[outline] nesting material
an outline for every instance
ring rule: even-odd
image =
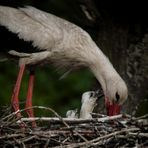
[[[85,119],[63,118],[58,115],[55,111],[50,108],[38,106],[34,106],[33,108],[44,109],[48,110],[53,113],[54,117],[46,118],[48,117],[40,117],[32,119],[26,118],[16,119],[15,115],[17,112],[5,115],[0,118],[0,147],[6,147],[10,146],[13,147],[54,147],[58,148],[65,147],[63,148],[84,147],[107,147],[111,148],[112,147],[144,147],[148,145],[148,114],[141,117],[132,117],[129,115],[122,115],[122,114],[114,116],[109,117],[101,114],[92,113],[92,119]],[[36,120],[38,127],[34,129],[31,128],[30,124],[32,120]],[[26,127],[24,128],[20,128],[20,123],[24,123]],[[23,112],[24,110],[19,111]]]

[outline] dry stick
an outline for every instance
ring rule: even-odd
[[[124,129],[120,131],[116,131],[107,135],[101,137],[91,140],[92,142],[96,142],[102,139],[106,138],[117,135],[118,134],[125,133],[123,132],[135,131],[139,131],[141,129],[139,128],[127,128],[125,129]]]
[[[148,118],[148,114],[146,114],[140,117],[135,118],[135,120],[140,120],[141,119]]]
[[[148,133],[130,133],[132,132],[128,133],[128,135],[133,136],[139,136],[148,138]]]
[[[92,115],[102,117],[107,117],[107,115],[96,113],[89,113]]]
[[[22,136],[20,137],[25,137],[25,134],[12,134],[10,135],[0,136],[0,140],[5,139],[14,138],[18,137]]]
[[[63,144],[70,139],[68,138],[70,137],[68,137],[63,140],[65,141],[62,141]]]
[[[14,112],[3,118],[2,119],[1,121],[3,121],[3,124],[2,123],[1,127],[5,126],[5,127],[10,125],[14,123],[17,123],[18,119],[19,121],[21,117],[13,119],[13,117],[15,117],[17,113],[21,112],[21,110],[18,110]],[[10,121],[11,117],[13,120],[11,120],[12,121],[7,123],[6,121],[4,123],[4,120],[8,119],[6,120],[8,121]],[[25,123],[24,123],[26,127],[27,127]],[[22,123],[22,122],[21,121],[21,123]]]
[[[4,122],[2,126],[6,126],[4,127],[14,124],[12,123],[16,123],[19,119],[20,121],[21,117],[16,117],[18,118],[13,118],[10,123],[10,120],[7,124],[7,121],[5,124]],[[22,123],[22,122],[21,121],[21,123]]]
[[[111,137],[112,136],[116,136],[114,135],[120,134],[126,132],[133,131],[137,131],[141,129],[138,128],[129,128],[131,129],[126,129],[119,131],[114,132],[101,137],[96,138],[92,140],[88,141],[90,145],[91,144],[93,146],[97,145],[98,144],[100,140]],[[63,147],[64,148],[74,148],[82,146],[86,146],[88,144],[86,142],[82,142],[80,143],[70,144]],[[56,147],[54,148],[61,148],[58,146]]]
[[[3,121],[6,119],[12,117],[10,116],[15,116],[19,111],[20,113],[20,110],[16,110],[18,111],[13,112],[10,114],[1,119]]]
[[[29,134],[34,135],[49,135],[48,138],[55,136],[57,136],[59,134],[69,134],[72,132],[65,130],[67,131],[63,130],[62,131],[60,130],[54,130],[50,131],[46,131],[48,132],[44,131],[40,131],[42,132],[38,131],[32,132]],[[85,135],[86,134],[91,134],[95,132],[90,132],[86,130],[87,131],[73,131],[73,134],[76,135],[77,133],[77,132]]]
[[[27,142],[35,138],[36,136],[37,135],[32,135],[34,136],[28,137],[27,138],[20,140],[23,142]]]
[[[26,147],[24,143],[25,142],[22,142],[23,148],[27,148]]]
[[[59,122],[61,121],[64,122],[65,125],[67,125],[67,123],[78,123],[76,124],[80,123],[84,123],[97,122],[103,122],[117,119],[122,118],[122,114],[117,115],[113,116],[108,117],[110,116],[99,118],[85,119],[81,119],[81,118],[79,119],[65,118],[60,117],[62,118],[59,120],[59,118],[53,117],[54,118],[48,117],[42,117],[28,118],[21,118],[19,122],[18,120],[17,123],[20,123],[22,121],[30,121],[30,122],[34,120],[37,121],[42,121],[55,122]],[[69,127],[69,126],[70,125],[66,126]]]
[[[37,136],[35,137],[36,139],[40,139],[41,140],[43,139],[44,141],[47,141],[47,139],[49,139],[50,138],[50,140],[54,141],[58,143],[62,144],[60,141],[57,140],[56,139],[44,134],[38,134],[38,133],[35,134]],[[40,137],[43,137],[43,138],[40,138]],[[43,139],[44,138],[44,139]]]
[[[24,143],[19,139],[17,139],[13,138],[14,141],[19,145],[24,145]]]
[[[50,140],[51,139],[47,139],[47,140],[43,148],[48,148],[48,147]]]

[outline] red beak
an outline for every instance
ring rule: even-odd
[[[107,112],[107,115],[110,116],[116,115],[120,114],[121,108],[121,106],[119,104],[115,103],[111,103],[107,97],[105,97],[105,104]]]

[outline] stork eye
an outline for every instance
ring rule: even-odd
[[[116,101],[118,102],[120,98],[119,94],[118,93],[117,91],[116,96]]]

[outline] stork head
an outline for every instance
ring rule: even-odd
[[[110,116],[119,114],[121,109],[121,106],[126,99],[127,99],[128,93],[127,87],[124,81],[119,77],[118,77],[114,79],[110,79],[106,84],[106,88],[104,94],[105,92],[105,105],[107,110],[107,114]]]

